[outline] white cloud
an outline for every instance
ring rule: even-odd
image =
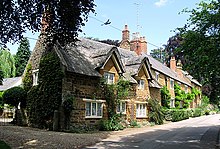
[[[157,7],[163,7],[161,6],[167,5],[165,4],[169,1],[167,0],[160,0],[154,3]]]

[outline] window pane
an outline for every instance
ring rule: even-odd
[[[120,109],[120,103],[119,103],[116,108],[116,112],[121,112]]]
[[[142,111],[144,117],[145,115],[146,117],[146,107],[144,103],[143,105],[143,113]]]
[[[91,103],[90,102],[86,102],[86,116],[91,116]]]
[[[92,116],[96,116],[96,103],[92,103]]]
[[[121,112],[124,112],[122,113],[126,112],[126,105],[123,101],[121,104],[122,104],[122,108]]]
[[[98,108],[97,112],[97,116],[102,116],[102,103],[97,103],[97,108]]]
[[[136,107],[136,116],[139,116],[139,104],[137,104]]]

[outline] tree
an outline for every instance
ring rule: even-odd
[[[0,85],[4,84],[3,83],[4,74],[2,70],[1,69],[0,67]]]
[[[3,78],[7,78],[14,77],[15,75],[16,70],[15,66],[15,62],[14,58],[11,54],[8,49],[0,49],[0,70],[2,70],[3,74]]]
[[[10,41],[18,41],[22,39],[23,35],[27,30],[31,30],[34,32],[41,30],[41,26],[46,27],[46,29],[52,39],[61,41],[59,43],[63,43],[74,40],[78,33],[82,31],[80,27],[85,25],[83,21],[87,21],[89,12],[95,12],[94,7],[95,7],[94,0],[68,0],[70,1],[62,0],[36,0],[32,1],[28,0],[4,0],[0,2],[0,44],[5,44]],[[42,16],[45,17],[41,23]],[[46,22],[48,24],[43,24]]]
[[[20,102],[21,102],[21,106],[24,107],[25,107],[26,103],[26,98],[27,94],[25,90],[21,87],[13,87],[5,91],[4,92],[2,96],[3,100],[4,103],[14,106],[17,108],[19,103]]]
[[[220,87],[219,89],[220,83],[220,60],[219,62],[220,54],[220,8],[220,0],[213,0],[209,2],[200,2],[195,9],[189,10],[186,9],[182,12],[190,13],[190,17],[187,23],[184,27],[178,29],[183,40],[180,47],[177,51],[179,52],[183,52],[186,62],[184,69],[188,70],[192,74],[205,85],[211,85],[210,96],[210,101],[213,103],[219,103],[220,97]]]
[[[31,53],[30,50],[30,46],[29,42],[27,38],[23,38],[21,41],[16,54],[15,57],[15,62],[16,72],[16,76],[20,76],[22,75],[24,71],[28,61]]]
[[[151,51],[150,55],[154,58],[163,63],[164,63],[167,56],[167,54],[165,50],[166,49],[160,48],[156,49],[151,50]]]

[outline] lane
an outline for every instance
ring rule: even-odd
[[[155,149],[186,149],[190,148],[195,149],[216,149],[216,143],[220,126],[220,114],[215,115],[203,116],[202,117],[192,118],[182,121],[159,126],[143,129],[141,133],[136,133],[120,135],[113,135],[99,143],[94,146],[88,147],[86,148],[93,148],[93,149],[97,148],[101,149],[112,148],[132,148]]]

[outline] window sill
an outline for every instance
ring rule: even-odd
[[[101,116],[85,116],[86,119],[101,119],[103,117]]]
[[[136,118],[147,118],[147,116],[136,116]]]

